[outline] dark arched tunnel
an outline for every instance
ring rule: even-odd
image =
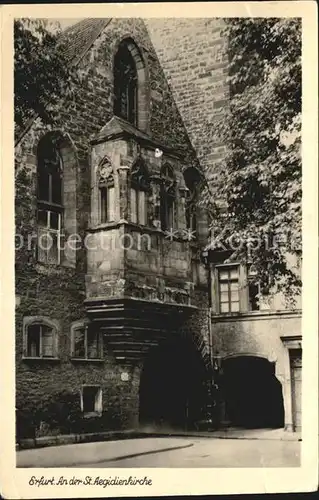
[[[222,385],[223,393],[226,404],[226,412],[230,425],[248,428],[279,428],[284,426],[284,408],[282,392],[282,387],[275,375],[275,365],[264,358],[252,356],[240,356],[223,360],[223,381]]]
[[[205,366],[199,353],[192,342],[184,339],[175,339],[152,349],[145,360],[140,381],[140,409],[139,416],[140,424],[179,429],[188,429],[193,428],[196,422],[202,418],[206,403],[207,391],[207,375]]]

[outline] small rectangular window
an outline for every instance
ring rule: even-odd
[[[85,416],[96,416],[102,414],[102,389],[98,386],[82,386],[82,400],[81,402],[82,410]]]
[[[239,280],[238,266],[233,266],[235,267],[230,267],[219,269],[218,274],[219,293],[219,297],[220,313],[239,312]]]

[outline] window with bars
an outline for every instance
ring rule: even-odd
[[[138,92],[138,78],[136,66],[134,59],[129,49],[127,41],[123,41],[120,45],[114,60],[114,114],[126,120],[135,126],[137,126]]]
[[[37,191],[37,223],[38,231],[37,260],[42,263],[49,264],[60,264],[61,256],[61,236],[63,221],[63,209],[62,192],[63,170],[62,159],[58,147],[51,138],[45,138],[39,143],[38,154]]]
[[[237,265],[232,267],[224,267],[218,269],[219,302],[219,309],[221,313],[235,312],[239,312],[240,309],[239,304],[239,269]]]
[[[170,165],[164,165],[161,174],[161,182],[162,180],[161,189],[160,209],[161,213],[161,230],[170,230],[176,228],[175,213],[176,208],[175,177],[172,169]]]
[[[74,328],[72,332],[72,337],[71,356],[76,359],[90,360],[103,358],[103,340],[101,332],[96,328],[90,325],[85,325]]]
[[[29,325],[25,329],[25,342],[24,357],[31,358],[53,358],[57,357],[57,345],[56,330],[52,327],[44,323],[34,323]]]

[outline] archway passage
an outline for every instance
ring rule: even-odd
[[[202,419],[206,408],[207,382],[206,369],[199,353],[191,342],[179,338],[174,341],[168,342],[153,349],[145,360],[140,382],[140,424],[170,429],[191,429],[198,420]]]
[[[282,391],[282,387],[275,375],[275,369],[274,364],[263,358],[251,356],[242,356],[234,358],[226,359],[223,363],[223,389],[226,405],[226,413],[231,425],[249,428],[278,428],[284,426],[284,409]]]

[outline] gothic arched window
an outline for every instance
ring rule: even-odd
[[[142,159],[138,159],[134,164],[132,168],[131,175],[131,221],[138,224],[143,225],[147,225],[147,194],[149,190],[149,178],[147,169]]]
[[[161,196],[160,200],[161,222],[161,230],[170,230],[175,228],[175,216],[176,188],[175,177],[172,169],[169,164],[165,164],[161,171]]]
[[[99,202],[100,223],[103,223],[115,220],[115,193],[114,182],[113,169],[111,164],[108,159],[104,159],[100,165],[98,171]]]
[[[63,220],[63,200],[62,194],[63,166],[61,156],[57,142],[54,137],[48,135],[41,140],[38,147],[37,182],[37,216],[38,234],[37,257],[40,262],[60,264],[60,242]]]
[[[136,64],[127,42],[123,41],[120,45],[114,59],[114,114],[137,126],[138,98],[138,77]]]
[[[200,175],[197,169],[192,167],[187,169],[184,173],[184,178],[187,189],[188,188],[186,200],[186,225],[187,229],[190,229],[195,232],[198,229],[197,224],[197,207],[199,196],[199,191],[200,187],[201,179]]]

